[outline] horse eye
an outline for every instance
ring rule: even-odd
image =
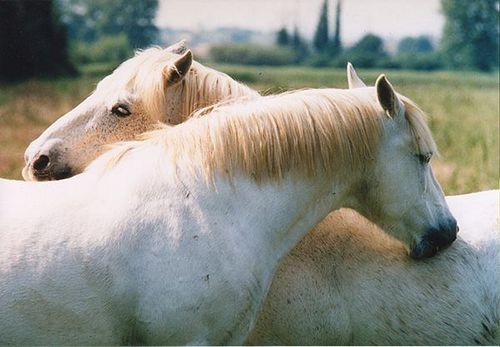
[[[112,107],[111,112],[115,115],[119,117],[126,117],[130,115],[131,113],[125,105],[120,105],[120,104]]]
[[[428,153],[424,154],[418,154],[417,156],[419,161],[423,164],[428,164],[430,161],[432,157],[432,155],[431,153]]]

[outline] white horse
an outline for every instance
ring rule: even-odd
[[[126,342],[157,344],[240,344],[247,338],[279,262],[305,234],[331,211],[343,207],[353,208],[383,227],[385,231],[402,241],[414,257],[430,256],[456,239],[456,223],[427,162],[435,146],[422,115],[410,100],[397,94],[382,75],[374,87],[351,90],[312,90],[259,98],[254,101],[217,107],[209,116],[191,120],[170,129],[153,133],[147,141],[122,145],[101,158],[84,173],[66,180],[42,183],[0,180],[0,327],[2,344],[120,344]]]
[[[281,263],[257,319],[256,325],[247,343],[259,345],[500,345],[500,265],[499,190],[446,197],[452,212],[460,225],[459,239],[448,250],[429,260],[415,262],[408,259],[402,246],[384,234],[369,221],[350,210],[343,210],[332,213],[308,234],[301,241]]]
[[[26,165],[23,171],[23,177],[27,180],[48,180],[66,178],[79,173],[94,159],[105,150],[106,146],[115,142],[134,139],[136,135],[153,129],[159,121],[168,124],[178,124],[184,121],[194,110],[233,98],[254,98],[260,96],[257,92],[235,81],[225,74],[206,67],[192,60],[192,55],[182,41],[163,50],[159,48],[151,48],[138,53],[132,58],[120,65],[113,73],[102,80],[92,94],[78,106],[60,118],[31,143],[25,154]]]

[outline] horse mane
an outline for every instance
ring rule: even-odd
[[[162,146],[174,164],[188,161],[192,167],[200,167],[208,183],[212,182],[216,173],[231,177],[237,169],[252,177],[258,182],[264,179],[281,180],[287,172],[292,170],[308,177],[321,173],[337,175],[350,174],[363,168],[374,155],[383,130],[382,118],[387,117],[375,99],[352,90],[317,89],[289,92],[241,102],[229,101],[197,111],[192,118],[177,126],[168,126],[143,134],[142,141],[135,141],[119,144],[106,158],[107,168],[112,167],[131,150],[144,145],[151,144]],[[406,115],[417,153],[436,152],[435,143],[425,121],[424,113],[410,100],[403,97],[402,101],[407,109]]]
[[[182,82],[183,94],[183,106],[182,113],[184,117],[182,121],[185,121],[196,110],[210,106],[218,103],[236,99],[240,101],[254,98],[260,96],[260,94],[247,86],[236,81],[226,74],[221,72],[204,66],[196,61],[192,65],[193,69],[188,74]]]
[[[293,169],[307,176],[315,175],[319,170],[337,174],[347,172],[363,165],[366,160],[373,157],[373,152],[380,137],[381,123],[376,115],[381,113],[372,102],[364,102],[351,92],[340,90],[325,89],[323,90],[306,90],[265,97],[250,101],[228,102],[210,107],[209,115],[199,118],[199,114],[207,114],[206,110],[201,110],[184,123],[168,129],[153,131],[143,137],[150,141],[162,145],[176,162],[183,157],[189,157],[191,162],[200,164],[207,180],[211,180],[216,172],[231,175],[236,170],[240,170],[260,181],[265,178],[281,180],[287,172]]]
[[[159,47],[152,47],[145,50],[138,50],[133,58],[122,63],[111,76],[106,77],[97,86],[105,92],[113,91],[124,85],[137,91],[147,113],[158,118],[166,112],[167,91],[168,87],[165,76],[165,68],[173,63],[174,59],[180,55],[168,52]],[[259,96],[257,92],[233,79],[224,73],[211,69],[193,61],[190,69],[184,79],[179,83],[182,97],[182,115],[178,122],[182,122],[195,110],[225,100],[244,97],[253,98]]]

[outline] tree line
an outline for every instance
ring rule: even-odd
[[[286,28],[281,28],[276,35],[276,46],[274,50],[253,45],[249,47],[244,45],[233,47],[229,45],[214,47],[212,51],[213,58],[218,61],[251,63],[259,65],[275,65],[300,64],[320,67],[325,66],[344,67],[347,61],[351,61],[355,66],[367,68],[378,67],[424,70],[445,69],[469,69],[487,71],[498,68],[499,0],[441,0],[441,9],[446,21],[440,42],[436,44],[428,37],[424,36],[403,38],[399,41],[395,54],[391,55],[386,51],[383,39],[375,34],[367,34],[350,47],[343,47],[341,36],[342,0],[336,0],[333,32],[329,28],[329,0],[323,0],[315,32],[312,41],[308,42],[301,36],[296,26],[291,34]],[[248,50],[252,54],[245,54]]]
[[[0,80],[12,81],[35,77],[76,73],[78,65],[91,62],[121,61],[127,58],[135,48],[146,47],[157,41],[158,33],[154,20],[158,6],[158,0],[1,0],[0,5]],[[389,55],[385,49],[383,38],[368,33],[352,46],[346,48],[342,43],[341,23],[342,17],[342,0],[335,0],[333,30],[330,30],[328,0],[323,1],[315,34],[310,42],[302,37],[297,26],[290,31],[282,27],[277,33],[275,46],[245,45],[220,45],[212,48],[211,54],[216,61],[263,65],[303,64],[314,66],[344,66],[348,60],[360,67],[381,67],[423,69],[472,69],[486,71],[498,68],[499,0],[441,0],[441,9],[446,21],[440,42],[436,46],[428,37],[408,37],[400,41],[395,55]]]

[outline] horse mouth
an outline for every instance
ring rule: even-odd
[[[33,170],[33,168],[29,166],[23,167],[22,174],[23,178],[27,181],[47,181],[60,180],[68,178],[73,176],[73,171],[68,165],[60,169],[54,169],[53,167],[43,170]]]
[[[432,257],[437,254],[437,253],[440,249],[438,246],[430,242],[424,240],[418,243],[411,249],[410,253],[410,257],[414,259],[423,259]]]
[[[456,239],[458,228],[457,226],[456,229],[451,231],[441,232],[435,231],[437,230],[432,230],[422,237],[412,248],[410,252],[410,257],[414,259],[422,259],[429,258],[434,256],[440,251],[450,246]]]

